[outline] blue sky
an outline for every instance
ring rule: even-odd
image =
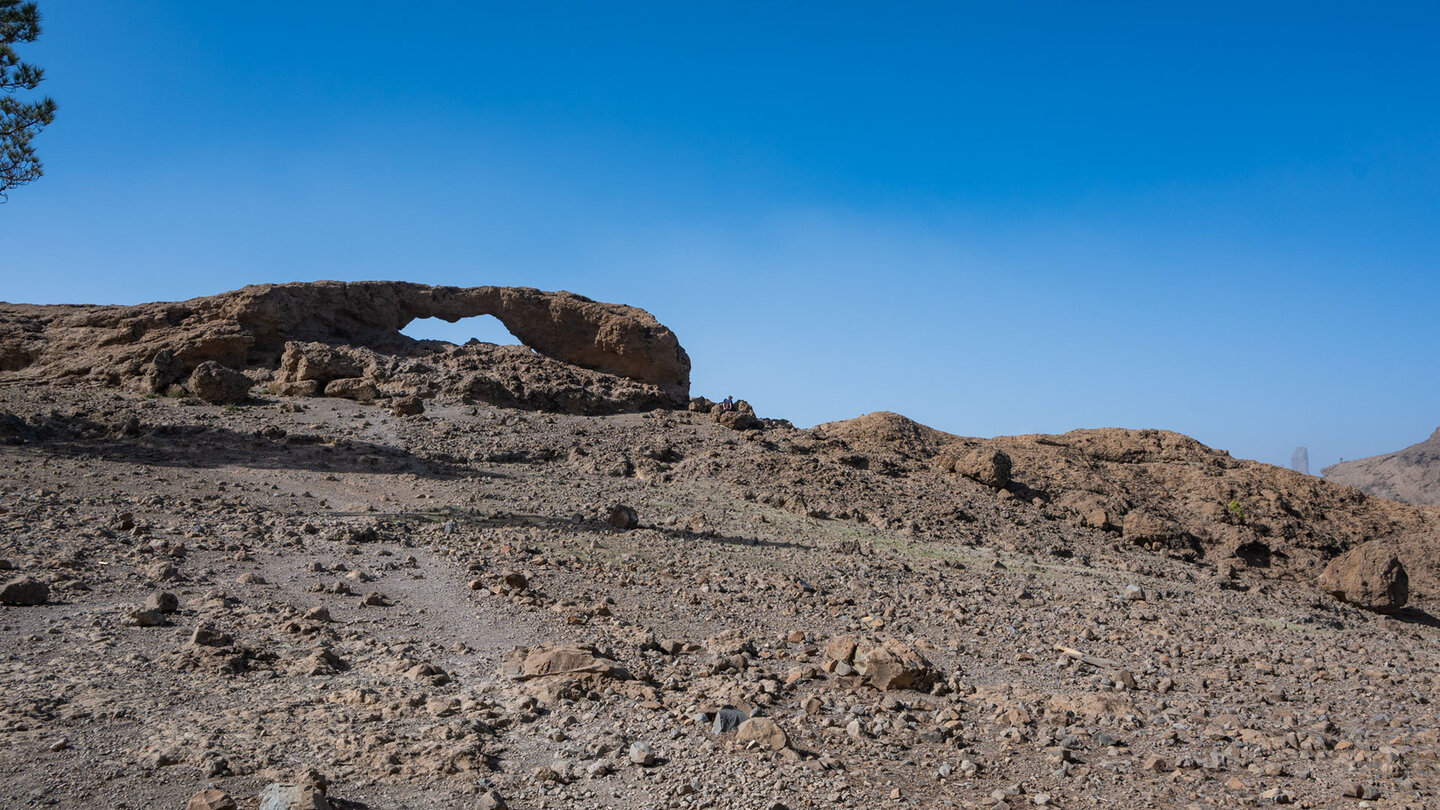
[[[993,435],[1110,426],[1174,428],[1240,456],[1284,464],[1297,444],[1310,446],[1313,466],[1396,449],[1427,437],[1440,421],[1437,374],[1440,214],[1440,8],[1431,3],[1099,3],[342,3],[41,0],[45,34],[21,53],[49,71],[44,89],[61,104],[57,121],[36,140],[48,175],[0,205],[0,300],[115,303],[194,297],[265,281],[395,278],[437,284],[518,284],[643,306],[676,331],[693,358],[695,393],[749,398],[760,412],[806,425],[885,408],[963,435]]]

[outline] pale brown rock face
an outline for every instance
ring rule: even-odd
[[[1393,613],[1406,605],[1409,597],[1409,580],[1406,570],[1391,548],[1383,544],[1372,541],[1352,549],[1331,561],[1319,577],[1318,584],[1322,590],[1341,600],[1378,613]]]
[[[276,367],[288,340],[363,347],[396,354],[417,343],[398,331],[417,318],[436,317],[450,322],[479,315],[494,316],[528,347],[560,362],[653,385],[680,404],[688,397],[690,360],[674,334],[643,309],[599,302],[570,293],[506,287],[433,287],[412,282],[323,282],[249,286],[233,292],[176,303],[155,303],[132,306],[72,306],[0,305],[0,370],[38,379],[89,377],[116,386],[143,377],[163,350],[171,350],[182,375],[209,359],[231,368]]]

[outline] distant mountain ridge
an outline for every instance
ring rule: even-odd
[[[1327,480],[1356,487],[1369,495],[1421,505],[1440,505],[1440,427],[1428,439],[1399,451],[1356,460],[1345,461],[1323,468],[1322,473]]]

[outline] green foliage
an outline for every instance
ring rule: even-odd
[[[1228,503],[1227,508],[1228,512],[1238,521],[1243,523],[1245,519],[1244,511],[1238,500],[1232,500]]]
[[[21,0],[0,0],[0,94],[0,159],[0,201],[5,200],[5,192],[39,178],[44,172],[30,142],[40,130],[53,121],[56,109],[55,101],[47,97],[27,103],[13,97],[14,92],[35,89],[43,79],[43,69],[21,62],[12,46],[17,43],[34,41],[40,33],[40,17],[35,3]]]

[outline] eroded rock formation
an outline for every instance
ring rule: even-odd
[[[509,368],[488,382],[471,380],[466,387],[496,388],[499,400],[538,407],[548,399],[584,399],[548,390],[539,378],[569,375],[561,387],[597,385],[601,388],[639,385],[609,409],[660,404],[684,405],[688,396],[690,360],[674,334],[643,309],[599,302],[570,293],[506,287],[438,287],[402,282],[323,282],[249,286],[236,291],[182,302],[118,306],[76,306],[0,305],[0,372],[37,380],[87,379],[111,385],[137,385],[154,394],[181,380],[208,360],[233,369],[279,370],[278,386],[315,382],[283,393],[320,393],[335,380],[366,377],[381,390],[397,359],[435,355],[434,343],[415,341],[399,332],[415,318],[434,317],[449,321],[484,315],[496,317],[531,350],[574,370],[546,366],[541,373],[534,362],[524,375]],[[521,360],[490,354],[480,360]],[[583,371],[622,380],[608,383]],[[524,376],[529,386],[505,382]]]

